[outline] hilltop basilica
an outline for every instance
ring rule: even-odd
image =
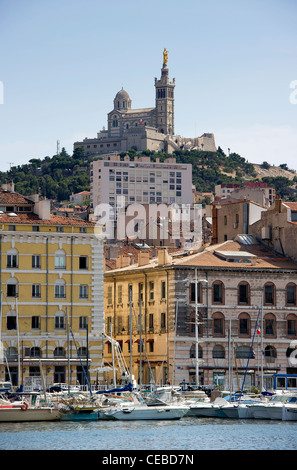
[[[108,126],[107,131],[104,127],[95,138],[86,138],[81,142],[74,142],[74,149],[83,147],[85,155],[98,155],[112,153],[119,153],[127,151],[132,148],[138,151],[146,150],[159,151],[164,151],[170,154],[175,150],[198,149],[203,150],[216,151],[214,135],[211,133],[204,133],[201,137],[187,138],[175,135],[174,126],[174,100],[175,78],[170,82],[169,75],[169,70],[167,66],[168,60],[168,51],[164,48],[163,55],[163,63],[160,79],[155,78],[155,107],[149,108],[133,109],[131,99],[128,93],[122,89],[116,94],[112,111],[108,113],[107,118]]]

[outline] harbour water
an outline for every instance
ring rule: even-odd
[[[215,418],[192,418],[188,417],[177,421],[128,421],[54,422],[24,423],[0,423],[0,450],[7,450],[98,450],[110,451],[127,450],[135,451],[144,450],[178,450],[182,451],[197,450],[297,450],[297,422],[290,422],[263,420],[235,420]]]

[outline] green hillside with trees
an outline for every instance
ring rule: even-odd
[[[90,183],[89,170],[91,161],[98,157],[85,157],[82,149],[77,149],[70,156],[63,147],[60,154],[49,157],[30,159],[28,163],[20,166],[12,166],[9,172],[0,172],[0,184],[11,181],[15,183],[15,191],[27,196],[38,193],[42,196],[59,202],[68,200],[71,194],[90,189]],[[178,163],[188,163],[192,164],[193,183],[199,192],[214,192],[216,184],[242,184],[248,181],[260,181],[259,176],[255,170],[254,165],[236,153],[231,153],[228,157],[219,146],[217,152],[212,152],[196,150],[183,150],[175,151],[174,155]],[[276,188],[277,192],[284,200],[297,201],[297,193],[295,188],[297,181],[296,175],[290,179],[284,176],[272,177],[261,177],[261,180]],[[146,150],[140,154],[148,156],[153,160],[158,157],[162,161],[171,156],[165,153],[157,153]],[[128,153],[132,159],[137,155],[135,150],[131,149]],[[267,162],[263,162],[263,167],[267,168]],[[280,168],[286,169],[282,164]],[[127,154],[122,153],[121,157]]]

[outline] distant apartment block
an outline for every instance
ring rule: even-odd
[[[104,155],[101,159],[91,162],[90,178],[91,184],[91,211],[100,204],[108,204],[113,207],[116,207],[117,197],[125,197],[125,205],[137,204],[191,204],[193,199],[192,194],[192,165],[177,163],[175,158],[168,158],[163,162],[158,158],[154,161],[147,157],[135,157],[132,161],[128,155],[122,158],[118,155],[114,154]]]
[[[234,184],[221,184],[215,186],[215,196],[217,200],[223,198],[231,198],[234,200],[241,200],[246,199],[257,203],[269,208],[275,199],[275,189],[267,186],[267,183],[261,182],[253,182],[251,183],[245,183],[243,186]]]

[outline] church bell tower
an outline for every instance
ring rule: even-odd
[[[174,97],[175,79],[170,83],[169,76],[169,71],[167,66],[168,58],[168,51],[164,48],[163,55],[163,66],[161,70],[161,77],[158,81],[155,77],[156,103],[156,127],[160,133],[174,135]]]

